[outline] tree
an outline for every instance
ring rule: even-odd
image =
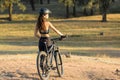
[[[99,0],[99,4],[100,10],[102,13],[102,22],[107,22],[107,12],[109,9],[111,3],[115,1],[113,0]]]
[[[26,8],[20,1],[21,0],[0,0],[0,11],[4,11],[4,10],[8,9],[9,13],[8,12],[9,16],[9,21],[12,21],[12,17],[13,9],[13,4],[18,4],[16,5],[20,8],[19,9],[24,11]]]
[[[73,0],[73,16],[76,17],[76,0]]]
[[[34,0],[30,0],[30,4],[32,8],[33,11],[35,11],[35,9]]]
[[[43,0],[40,0],[40,4],[43,4]]]
[[[45,0],[39,0],[41,5],[42,3],[43,5],[43,1]],[[50,4],[50,0],[47,0],[47,4]]]
[[[69,7],[74,5],[73,2],[73,0],[59,0],[59,2],[64,4],[66,8],[66,17],[69,18]]]
[[[50,0],[47,0],[47,3],[50,4]]]
[[[83,14],[87,16],[88,14],[89,16],[88,9],[90,11],[90,15],[93,15],[94,12],[93,11],[94,4],[93,4],[95,0],[78,0],[78,5],[83,7]]]

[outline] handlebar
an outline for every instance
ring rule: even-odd
[[[52,38],[51,41],[60,41],[60,37],[58,38]]]
[[[62,36],[57,38],[52,38],[51,41],[60,41],[66,38],[68,36],[64,35],[66,36]]]

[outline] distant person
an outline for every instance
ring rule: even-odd
[[[48,48],[51,44],[49,33],[49,29],[50,29],[54,30],[57,34],[61,36],[61,39],[66,37],[58,30],[53,26],[51,22],[48,21],[49,16],[49,12],[50,14],[51,12],[49,9],[45,8],[41,8],[39,12],[39,15],[37,23],[35,27],[34,34],[35,36],[39,38],[39,44],[38,48],[39,46],[39,51],[46,51],[46,45],[43,43],[46,42]]]

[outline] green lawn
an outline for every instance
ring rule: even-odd
[[[104,23],[100,22],[100,16],[94,16],[82,17],[66,19],[52,19],[51,21],[55,27],[61,31],[63,33],[68,35],[68,38],[64,41],[58,42],[58,44],[63,52],[68,51],[66,52],[70,52],[74,54],[88,55],[103,54],[111,55],[115,53],[115,54],[120,56],[119,51],[120,53],[120,16],[119,18],[120,14],[109,14],[108,17],[109,21],[106,23]],[[36,23],[36,15],[24,15],[24,16],[26,20],[23,19],[18,21],[17,18],[23,14],[18,15],[16,14],[18,17],[15,16],[16,20],[15,20],[11,22],[3,21],[0,24],[0,53],[3,54],[9,54],[16,53],[14,54],[25,53],[35,53],[39,50],[37,50],[38,39],[34,37],[34,27]],[[50,29],[51,34],[50,32],[51,37],[54,37],[59,36],[51,30]],[[101,32],[103,32],[103,35],[100,35]],[[2,14],[1,16],[3,16]]]

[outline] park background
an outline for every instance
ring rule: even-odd
[[[65,0],[67,2],[62,2],[63,0],[51,0],[50,3],[46,2],[50,0],[48,0],[43,0],[43,4],[38,0],[33,0],[34,2],[34,7],[31,7],[30,1],[33,1],[31,0],[22,0],[19,2],[15,2],[13,5],[12,9],[12,13],[10,9],[8,5],[7,8],[3,6],[1,8],[2,2],[0,2],[0,11],[1,9],[0,16],[0,79],[4,80],[5,79],[11,80],[15,79],[19,79],[19,80],[23,79],[34,80],[38,80],[39,78],[37,74],[36,67],[36,58],[38,50],[38,39],[34,37],[34,28],[36,24],[38,16],[39,16],[39,9],[43,7],[49,8],[52,12],[52,14],[50,14],[50,19],[49,19],[57,29],[61,31],[63,33],[68,35],[68,38],[65,40],[57,43],[60,47],[63,57],[65,68],[65,73],[66,71],[65,77],[61,78],[59,78],[52,76],[51,79],[58,80],[111,80],[111,79],[115,80],[119,80],[120,78],[119,73],[117,76],[116,72],[117,68],[119,71],[120,67],[120,58],[119,60],[120,54],[120,4],[119,6],[120,1],[118,0],[107,0],[110,1],[114,1],[109,3],[109,7],[107,7],[107,20],[101,20],[103,19],[103,15],[105,11],[100,10],[104,8],[104,6],[99,5],[102,3],[94,2],[97,0],[75,0],[77,1],[75,7],[72,1],[75,1],[73,0]],[[58,35],[51,30],[50,29],[50,33],[51,37],[58,37]],[[63,55],[67,53],[72,54],[71,58],[65,58],[65,56]],[[76,74],[71,73],[73,72],[74,70]],[[4,7],[5,8],[7,9],[3,11]],[[21,2],[23,4],[17,4]],[[22,10],[19,9],[20,6]],[[7,1],[5,0],[0,0],[3,1]]]

